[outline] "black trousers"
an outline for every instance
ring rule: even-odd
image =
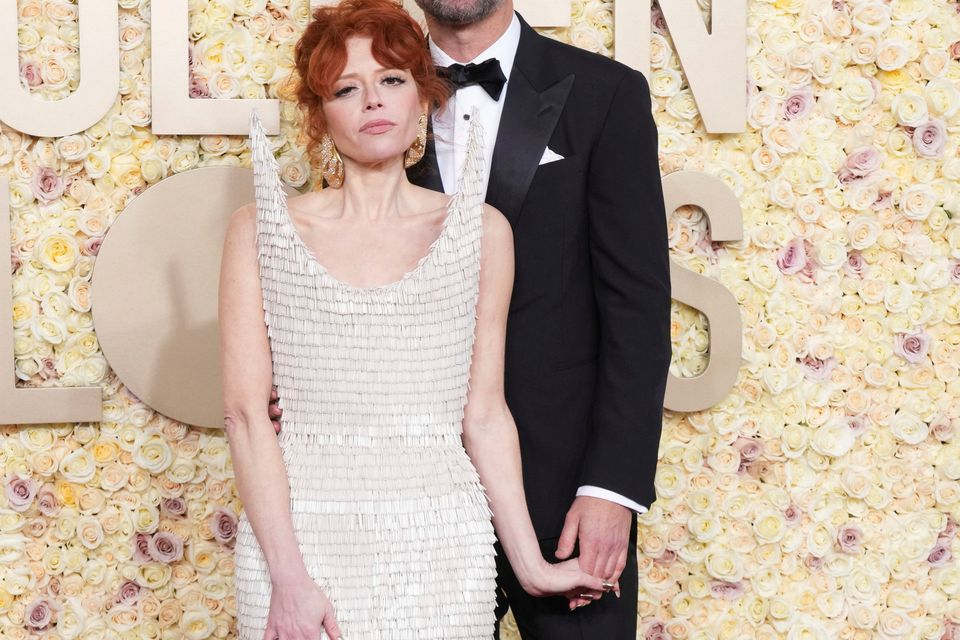
[[[506,613],[508,608],[512,609],[522,640],[635,640],[637,631],[638,577],[636,548],[637,542],[636,514],[633,515],[626,566],[620,578],[621,598],[617,599],[612,592],[607,593],[599,600],[573,611],[569,611],[567,598],[560,597],[535,598],[527,594],[520,585],[499,543],[496,544],[498,577],[497,582],[497,625],[495,640],[500,639],[499,622]],[[540,540],[543,557],[552,562],[558,562],[554,554],[559,538]],[[574,556],[579,554],[578,546],[574,551]]]

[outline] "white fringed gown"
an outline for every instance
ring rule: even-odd
[[[312,255],[289,219],[277,161],[255,111],[250,120],[257,210],[257,241],[265,318],[283,419],[279,440],[289,479],[290,505],[296,535],[308,572],[332,601],[345,640],[491,639],[494,626],[495,587],[494,536],[489,507],[477,473],[463,447],[461,437],[475,327],[479,278],[483,196],[479,124],[473,126],[465,165],[438,238],[414,268],[393,284],[358,288],[335,279]],[[266,563],[246,516],[241,514],[235,549],[239,638],[261,640],[269,611],[271,585]]]

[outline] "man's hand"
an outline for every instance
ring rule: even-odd
[[[282,410],[279,406],[278,401],[279,398],[276,386],[273,386],[271,391],[270,400],[268,404],[268,413],[276,433],[279,434],[281,427],[280,420],[282,416]]]
[[[626,564],[632,518],[630,510],[623,506],[604,499],[587,496],[578,496],[568,511],[555,555],[559,559],[565,559],[570,556],[579,538],[579,566],[585,572],[614,584],[614,592],[619,598],[620,592],[618,580]]]

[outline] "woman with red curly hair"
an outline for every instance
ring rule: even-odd
[[[225,422],[239,493],[244,506],[236,541],[237,614],[240,637],[252,640],[337,638],[398,640],[428,638],[487,640],[493,636],[495,595],[494,529],[525,590],[534,595],[564,594],[572,603],[599,596],[607,586],[579,570],[577,559],[554,565],[544,561],[525,503],[516,428],[503,394],[505,326],[513,280],[513,245],[509,223],[484,201],[481,134],[474,124],[455,195],[448,196],[411,185],[403,172],[423,155],[429,110],[443,103],[448,91],[435,75],[422,30],[399,6],[388,0],[348,0],[337,6],[318,9],[296,49],[297,101],[303,111],[309,151],[316,156],[328,188],[286,199],[269,142],[255,112],[250,121],[257,200],[233,213],[224,246],[220,291],[221,361]],[[284,427],[276,438],[267,410],[272,384],[278,387]]]

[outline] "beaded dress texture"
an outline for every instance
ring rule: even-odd
[[[465,164],[439,235],[414,268],[394,283],[367,288],[340,282],[317,261],[298,234],[288,214],[276,159],[256,111],[250,117],[257,215],[257,242],[264,311],[283,420],[279,441],[290,485],[290,508],[297,540],[309,574],[332,601],[345,640],[486,639],[493,637],[496,574],[490,509],[476,470],[462,446],[461,435],[476,321],[483,205],[482,138],[477,124],[472,125]],[[235,546],[238,631],[240,639],[262,640],[269,612],[271,585],[267,565],[245,514],[241,515]]]

